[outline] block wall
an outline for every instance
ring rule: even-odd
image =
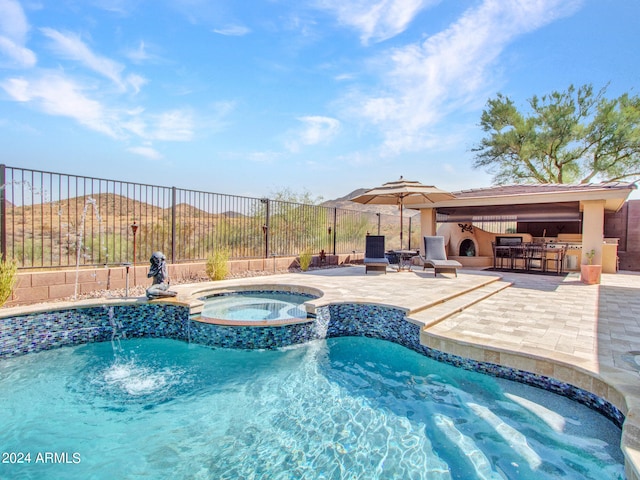
[[[636,271],[640,271],[640,200],[631,200],[626,202],[619,212],[605,215],[605,237],[619,238],[618,252],[619,262],[619,267],[621,270]]]
[[[16,286],[12,295],[5,305],[13,306],[39,303],[86,294],[100,290],[123,290],[127,284],[127,272],[124,266],[104,268],[83,268],[79,270],[33,271],[23,271],[19,272]],[[240,275],[245,272],[280,272],[300,266],[296,257],[273,257],[266,259],[254,259],[234,260],[229,262],[231,275]],[[172,282],[187,283],[206,280],[205,262],[194,263],[176,264],[169,265],[169,277]],[[361,262],[363,254],[343,254],[341,255],[328,255],[322,262],[319,257],[314,257],[313,266],[338,265]],[[128,282],[130,288],[139,285],[147,287],[151,285],[151,279],[147,278],[148,264],[129,267]]]

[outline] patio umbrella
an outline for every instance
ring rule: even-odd
[[[400,209],[400,250],[403,246],[403,235],[402,231],[403,227],[403,207],[407,205],[417,205],[434,203],[455,198],[455,195],[432,186],[425,185],[417,181],[406,180],[401,176],[399,180],[385,183],[381,186],[369,190],[351,200],[358,203],[365,204],[388,205],[398,205]]]

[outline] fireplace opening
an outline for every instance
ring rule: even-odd
[[[470,239],[465,239],[461,242],[459,250],[459,256],[467,256],[472,257],[476,256],[476,254],[475,243]]]

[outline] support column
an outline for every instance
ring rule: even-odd
[[[583,210],[582,233],[582,254],[581,265],[588,262],[585,254],[593,249],[595,253],[593,260],[593,264],[602,265],[602,253],[604,238],[604,210],[605,200],[590,200],[582,202]]]
[[[423,242],[422,237],[436,235],[436,210],[432,208],[424,208],[420,210],[421,230],[421,236],[420,243],[422,249],[423,247]]]

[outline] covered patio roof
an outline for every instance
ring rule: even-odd
[[[439,215],[438,221],[471,221],[474,217],[503,216],[513,220],[533,222],[538,221],[579,221],[583,210],[584,202],[593,201],[604,201],[604,211],[615,212],[621,208],[631,192],[637,188],[636,183],[610,182],[608,183],[582,184],[573,185],[565,184],[541,184],[498,186],[486,188],[465,190],[452,192],[456,198],[426,205],[413,205],[409,208],[434,208]]]

